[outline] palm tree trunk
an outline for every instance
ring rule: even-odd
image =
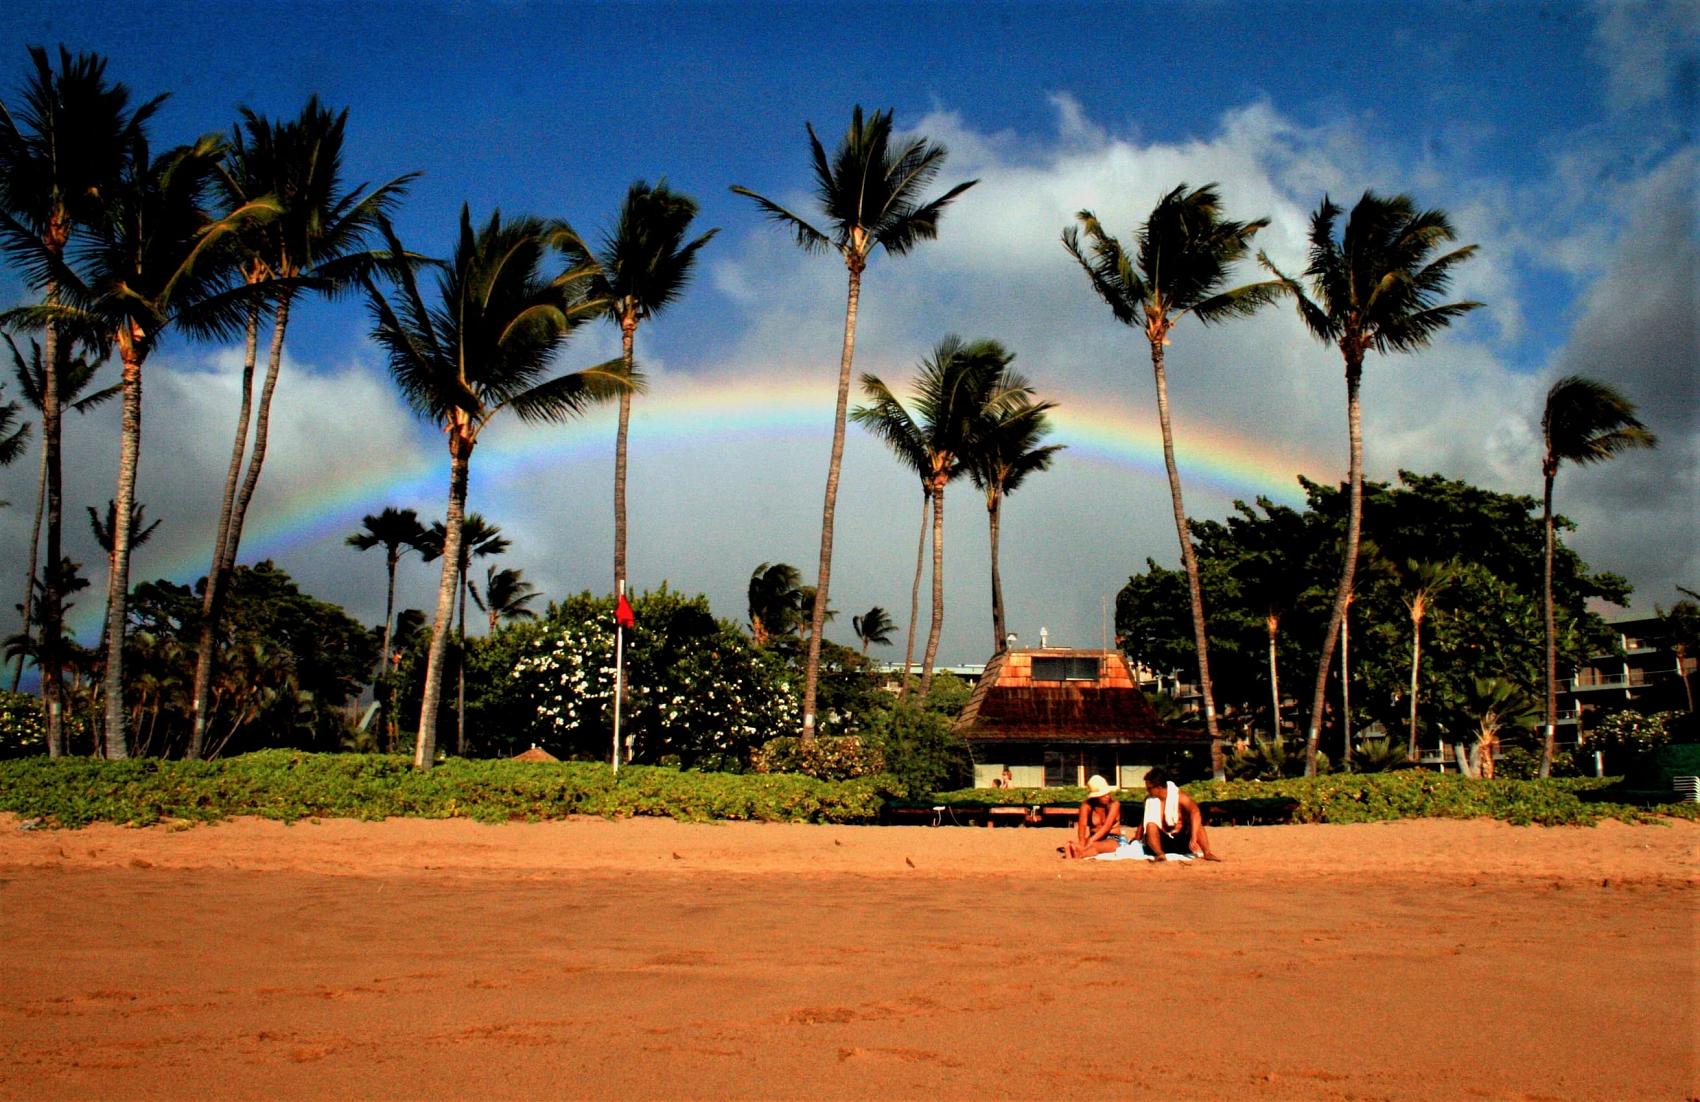
[[[61,619],[62,505],[62,464],[61,455],[62,411],[60,397],[60,358],[57,326],[50,321],[44,325],[42,414],[47,528],[40,639],[36,660],[42,676],[41,688],[46,724],[46,739],[50,757],[61,757],[67,750],[63,727],[63,701],[61,639],[63,634]],[[56,257],[62,254],[67,233],[49,233],[47,244]],[[48,278],[45,297],[48,306],[58,305],[58,280]]]
[[[942,628],[944,607],[943,588],[944,487],[942,479],[935,482],[933,493],[932,611],[932,618],[923,660],[919,692],[923,701],[929,696],[933,678],[933,670]]]
[[[917,546],[916,566],[912,589],[912,600],[899,699],[900,703],[906,699],[910,688],[910,672],[912,668],[914,646],[918,620],[919,596],[924,564],[924,556],[931,499],[931,489],[923,483],[923,498]]]
[[[21,634],[29,640],[35,606],[34,597],[40,535],[46,496],[47,456],[45,445],[42,450],[38,480],[38,492],[33,521],[26,579],[26,589],[22,607],[22,619]],[[18,656],[10,691],[17,693],[26,656],[21,652]]]
[[[122,420],[118,477],[114,497],[115,509],[111,535],[112,547],[107,599],[106,638],[106,663],[103,680],[106,757],[121,760],[129,756],[123,693],[123,651],[127,613],[127,593],[130,561],[131,521],[141,438],[142,360],[133,346],[137,333],[121,342],[122,374]]]
[[[467,596],[466,562],[457,572],[457,587],[459,608],[456,638],[456,665],[457,679],[455,756],[464,756],[465,714],[465,679],[464,675],[465,653],[465,627]]]
[[[386,548],[387,581],[385,618],[378,683],[382,691],[379,731],[383,734],[386,752],[393,747],[394,735],[392,714],[394,709],[391,693],[390,677],[395,576],[399,561],[398,544]]]
[[[1350,611],[1355,598],[1355,593],[1350,593],[1347,600],[1345,616],[1342,620],[1340,628],[1341,691],[1342,762],[1349,759],[1351,750],[1350,669],[1349,641],[1350,637]]]
[[[257,358],[257,345],[261,306],[257,300],[249,308],[246,326],[245,356],[242,373],[238,422],[221,499],[221,506],[203,598],[202,619],[197,639],[196,662],[191,702],[192,730],[186,756],[193,761],[203,755],[218,615],[222,610],[223,564],[224,550],[228,543],[234,504],[247,446],[248,430],[252,412],[253,379]]]
[[[1418,734],[1418,694],[1420,658],[1420,635],[1422,616],[1413,616],[1413,632],[1410,686],[1410,697],[1407,757],[1414,762],[1419,759]]]
[[[430,648],[428,655],[414,764],[417,769],[428,770],[433,765],[436,751],[438,709],[441,698],[444,662],[453,621],[470,458],[474,443],[462,435],[458,426],[451,425],[449,434],[451,465],[451,480],[446,514],[441,575]]]
[[[1347,527],[1341,573],[1329,621],[1323,639],[1308,726],[1305,776],[1316,776],[1316,757],[1326,701],[1327,678],[1336,641],[1344,621],[1353,586],[1360,537],[1362,496],[1362,436],[1359,392],[1361,380],[1362,355],[1361,351],[1346,356],[1346,379],[1348,392],[1349,454]]]
[[[1004,652],[1006,635],[1004,606],[999,565],[999,545],[1001,510],[1001,496],[994,493],[988,493],[988,504],[992,604],[994,635],[994,655]]]
[[[1538,775],[1543,779],[1549,777],[1556,744],[1557,688],[1556,623],[1553,588],[1555,538],[1552,499],[1556,466],[1549,459],[1544,466],[1543,514],[1544,546],[1543,590],[1545,671],[1544,734],[1541,760]]]
[[[1197,563],[1188,528],[1173,445],[1163,348],[1160,339],[1150,343],[1164,456],[1176,529],[1187,579],[1202,701],[1207,731],[1209,736],[1213,778],[1218,781],[1225,780],[1225,758],[1213,701],[1213,687],[1209,669],[1208,646],[1204,607]]]
[[[1266,614],[1266,629],[1268,637],[1269,666],[1271,683],[1272,705],[1272,739],[1278,745],[1281,737],[1280,698],[1277,658],[1277,643],[1279,618],[1272,614]]]
[[[814,740],[816,729],[816,709],[821,645],[824,632],[825,612],[828,606],[835,507],[841,471],[857,314],[862,270],[860,262],[853,258],[849,261],[847,303],[837,396],[833,439],[823,506],[820,552],[805,671],[802,738],[806,742]]]
[[[628,443],[631,398],[629,390],[622,390],[619,396],[618,419],[616,442],[614,493],[614,573],[615,593],[622,592],[621,584],[627,579],[627,495]],[[626,317],[621,323],[623,361],[626,374],[630,378],[634,364],[634,341],[636,322],[635,317]]]

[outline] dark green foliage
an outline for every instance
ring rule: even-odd
[[[868,740],[853,736],[822,736],[806,741],[794,736],[783,736],[769,740],[751,754],[751,771],[763,774],[795,773],[821,780],[835,781],[878,775],[886,771],[885,757],[879,748]]]
[[[0,759],[17,758],[46,753],[45,735],[46,729],[40,698],[34,695],[12,692],[0,692]]]
[[[885,758],[887,772],[895,779],[897,790],[911,797],[918,797],[940,790],[969,783],[972,777],[972,762],[966,746],[953,732],[950,717],[930,707],[930,701],[921,707],[905,702],[875,716],[868,726],[866,734],[870,744],[878,748]]]
[[[636,766],[623,769],[616,783],[608,766],[596,763],[528,763],[452,759],[428,772],[414,770],[406,757],[366,755],[315,755],[286,751],[265,751],[215,762],[36,758],[0,763],[0,809],[65,828],[99,822],[146,825],[165,820],[211,821],[245,814],[289,822],[308,817],[382,819],[387,817],[470,818],[485,822],[563,818],[570,815],[664,816],[697,821],[719,819],[807,822],[862,822],[874,820],[882,804],[881,785],[871,778],[832,784],[803,777],[686,773],[671,769]]]

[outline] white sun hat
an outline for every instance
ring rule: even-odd
[[[1105,778],[1101,775],[1094,774],[1087,780],[1087,799],[1093,799],[1112,794],[1116,792],[1117,788],[1108,784]]]

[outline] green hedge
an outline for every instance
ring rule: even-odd
[[[663,816],[696,821],[723,819],[798,822],[867,822],[877,818],[887,787],[879,777],[829,783],[792,775],[759,776],[686,772],[666,768],[634,766],[622,770],[616,783],[607,765],[452,759],[424,773],[400,756],[340,754],[322,755],[276,750],[211,762],[31,758],[0,763],[0,809],[56,826],[77,827],[96,822],[148,825],[166,819],[205,821],[247,815],[290,821],[313,816],[381,819],[389,817],[470,818],[484,822],[551,819],[570,815]]]
[[[1700,820],[1700,803],[1669,803],[1650,809],[1612,801],[1616,780],[1588,778],[1536,780],[1473,780],[1453,774],[1410,770],[1385,773],[1328,775],[1316,778],[1269,781],[1194,782],[1183,787],[1198,801],[1291,798],[1299,803],[1293,821],[1304,823],[1356,823],[1411,818],[1490,818],[1521,825],[1592,825],[1605,818],[1644,823],[1662,815]],[[1077,803],[1086,797],[1084,788],[1067,787],[1036,789],[968,789],[940,794],[933,802],[954,806],[1057,804]],[[1143,792],[1128,792],[1125,800],[1143,799]]]

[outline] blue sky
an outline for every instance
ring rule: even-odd
[[[944,141],[953,151],[941,180],[983,179],[945,218],[940,241],[903,260],[876,259],[866,293],[857,367],[899,381],[945,332],[1004,339],[1044,390],[1149,416],[1150,384],[1141,340],[1113,325],[1054,242],[1075,208],[1091,206],[1125,239],[1160,192],[1180,182],[1220,181],[1231,215],[1272,217],[1263,243],[1292,263],[1305,217],[1326,190],[1347,203],[1368,187],[1450,210],[1464,240],[1483,245],[1458,290],[1489,305],[1424,354],[1371,365],[1365,396],[1372,478],[1408,467],[1538,494],[1538,404],[1547,384],[1576,370],[1622,385],[1665,438],[1658,453],[1564,476],[1559,506],[1581,525],[1573,540],[1596,567],[1629,575],[1644,609],[1697,582],[1694,208],[1697,4],[1375,3],[889,4],[44,4],[23,0],[0,28],[0,95],[15,97],[29,43],[98,51],[138,94],[173,93],[153,130],[159,147],[229,126],[238,105],[289,116],[310,93],[351,110],[349,177],[374,181],[421,170],[398,224],[413,248],[446,251],[459,205],[564,217],[588,233],[605,225],[630,180],[663,177],[702,202],[701,226],[721,226],[691,293],[639,337],[658,396],[764,378],[833,377],[843,305],[842,266],[796,253],[728,184],[806,205],[805,119],[832,141],[855,104],[895,109],[898,126]],[[817,434],[704,440],[634,469],[634,580],[708,592],[722,615],[741,616],[743,579],[762,560],[813,563],[830,407]],[[1177,559],[1160,477],[1141,468],[1069,461],[1013,506],[1006,537],[1012,618],[1026,637],[1044,623],[1063,641],[1095,641],[1100,598],[1150,557]],[[390,396],[358,304],[312,304],[292,324],[281,439],[256,509],[283,513],[374,464],[439,461],[440,440]],[[1343,395],[1336,360],[1283,315],[1207,333],[1178,332],[1171,360],[1185,480],[1187,429],[1244,437],[1261,450],[1323,457],[1303,474],[1338,478],[1344,467]],[[230,349],[168,344],[150,367],[150,438],[140,495],[167,523],[136,569],[184,574],[209,539],[219,451],[227,449]],[[484,485],[485,510],[521,539],[511,559],[552,593],[606,587],[608,465],[586,461],[557,471],[551,486]],[[833,603],[849,612],[907,604],[910,487],[871,443],[854,440]],[[946,659],[983,659],[984,515],[963,492],[951,517]],[[364,564],[330,537],[264,547],[315,591],[377,620]],[[33,490],[27,463],[0,475],[0,561],[22,556]],[[91,422],[70,491],[94,502],[110,495],[110,427]],[[614,347],[610,331],[581,337],[568,361],[590,363]],[[1188,490],[1195,515],[1221,516],[1234,493]],[[371,500],[440,514],[442,496],[424,483],[413,500]],[[423,604],[431,579],[420,568],[402,597]],[[23,290],[3,273],[0,300],[21,301]]]

